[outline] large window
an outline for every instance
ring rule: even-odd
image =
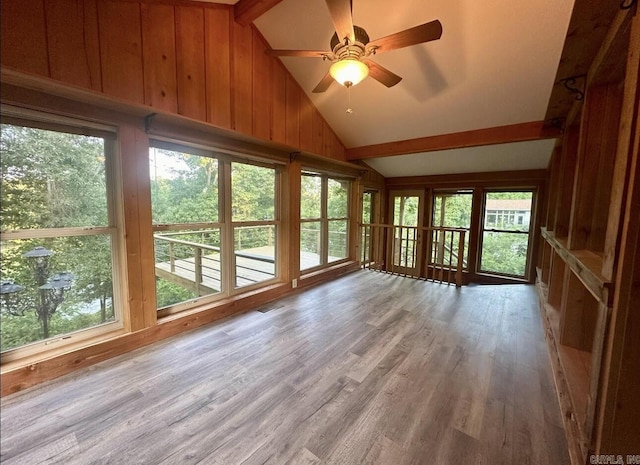
[[[369,225],[377,223],[376,214],[376,205],[378,197],[378,192],[373,190],[367,190],[363,192],[362,201],[360,240],[361,249],[360,252],[360,259],[362,263],[370,263],[374,254],[374,250],[378,247],[379,239],[377,236],[372,234],[372,229]]]
[[[221,223],[219,219],[219,163],[215,158],[173,150],[151,147],[150,152],[150,168],[153,224],[155,232],[154,236],[157,304],[159,309],[201,296],[219,293],[222,289],[221,260]]]
[[[482,239],[480,271],[489,273],[502,274],[526,278],[528,258],[530,225],[533,196],[531,191],[525,192],[486,192],[484,202],[484,225]]]
[[[306,270],[342,260],[348,257],[349,192],[350,184],[349,180],[335,178],[315,173],[303,172],[301,180],[301,226],[300,230],[301,240],[300,255],[301,270]]]
[[[57,130],[44,130],[35,125],[2,124],[0,148],[1,172],[1,297],[0,302],[3,358],[18,348],[40,344],[48,346],[91,336],[120,327],[120,314],[114,274],[118,236],[111,197],[113,136],[104,128],[92,130],[85,128],[81,130],[50,123],[46,126]]]
[[[276,208],[276,167],[236,161],[232,158],[213,151],[182,147],[156,141],[150,149],[150,168],[156,263],[156,287],[158,308],[175,309],[190,305],[200,298],[229,295],[235,289],[258,285],[276,278],[277,213]]]
[[[276,174],[274,169],[265,167],[233,162],[231,171],[232,179],[231,187],[233,232],[234,238],[235,284],[236,288],[248,286],[272,279],[276,276],[276,237],[277,233],[275,220],[276,194]]]
[[[435,192],[433,198],[433,208],[432,225],[437,228],[451,228],[462,229],[466,230],[463,254],[463,266],[466,270],[468,266],[468,258],[472,203],[472,191],[456,191],[454,192]],[[436,263],[449,265],[448,260],[452,258],[455,264],[461,251],[459,251],[459,244],[457,240],[452,240],[451,233],[446,233],[442,231],[434,231],[432,237],[433,257]]]

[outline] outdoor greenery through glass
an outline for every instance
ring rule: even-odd
[[[221,292],[220,261],[221,248],[220,229],[215,227],[219,219],[218,205],[219,201],[219,161],[215,158],[155,147],[150,147],[149,151],[152,216],[154,225],[194,224],[193,229],[161,230],[155,227],[154,246],[156,269],[156,300],[159,309],[202,296]],[[202,223],[212,225],[203,229]]]
[[[232,165],[232,186],[231,190],[232,202],[232,221],[236,222],[247,221],[269,221],[275,219],[275,169],[235,162]]]
[[[162,309],[200,297],[230,292],[228,284],[224,282],[223,266],[232,266],[233,287],[237,288],[256,284],[276,277],[276,168],[238,162],[222,161],[214,157],[214,153],[185,148],[185,152],[152,147],[150,151],[150,168],[153,218],[155,226],[156,286],[158,308]],[[233,237],[233,258],[225,256],[222,237]],[[219,186],[225,171],[231,196],[227,199]],[[231,223],[225,222],[218,208],[231,212]]]
[[[419,226],[419,215],[420,197],[409,195],[398,195],[393,197],[394,217],[393,215],[394,233],[393,265],[408,268],[412,268],[416,266],[417,244],[417,231],[415,228]]]
[[[472,192],[436,192],[434,195],[432,224],[434,227],[466,229],[464,246],[463,261],[463,268],[467,269],[468,265],[469,244],[472,204]],[[435,231],[432,234],[432,244],[433,250],[432,257],[435,263],[439,264],[450,265],[449,259],[452,259],[456,265],[458,257],[459,250],[458,235],[452,236],[451,232],[446,233]]]
[[[329,263],[338,261],[348,257],[348,241],[349,181],[313,173],[303,173],[301,179],[301,217],[300,242],[300,254],[301,270],[305,270]]]
[[[531,212],[533,193],[529,192],[486,192],[485,197],[484,228],[482,238],[481,271],[524,277],[526,273]]]
[[[101,138],[6,124],[1,125],[0,157],[2,174],[0,188],[0,219],[2,227],[1,260],[2,295],[0,300],[1,318],[1,346],[4,351],[57,336],[61,336],[116,320],[113,299],[112,244],[114,229],[109,224],[108,199],[105,140]]]
[[[214,223],[218,222],[218,192],[219,172],[218,159],[150,147],[150,169],[153,224],[162,224]]]

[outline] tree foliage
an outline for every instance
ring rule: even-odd
[[[37,238],[2,241],[2,281],[9,280],[24,286],[24,290],[2,300],[2,350],[20,346],[46,337],[75,331],[113,319],[112,297],[111,246],[109,235],[72,236],[65,237]],[[2,124],[0,143],[0,165],[2,174],[0,212],[3,231],[87,227],[104,227],[109,225],[107,199],[105,153],[104,139],[14,125]],[[49,258],[48,276],[62,272],[70,272],[75,278],[72,288],[64,294],[64,299],[59,308],[50,311],[38,321],[38,285],[25,253],[37,246],[42,246],[54,252]],[[9,315],[9,305],[18,313],[24,312],[23,316]]]

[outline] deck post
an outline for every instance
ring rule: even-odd
[[[200,293],[200,289],[202,281],[202,250],[199,246],[194,248],[195,253],[194,256],[195,288],[196,293],[199,297]]]

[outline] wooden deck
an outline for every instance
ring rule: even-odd
[[[270,279],[275,276],[275,266],[273,262],[269,263],[259,259],[240,256],[236,256],[236,287],[243,287]],[[174,261],[174,272],[171,271],[171,264],[168,262],[156,263],[156,269],[157,276],[184,286],[190,289],[195,289],[195,257]],[[217,253],[202,256],[202,265],[203,269],[200,296],[220,291],[221,287],[220,283],[221,275],[220,257]]]
[[[508,464],[565,465],[569,460],[534,288],[526,285],[476,286],[458,288],[368,271],[360,271],[250,311],[78,371],[73,374],[2,399],[1,454],[3,465],[29,464],[262,465],[415,465]]]
[[[210,253],[202,256],[202,280],[196,287],[196,266],[194,257],[174,261],[173,270],[170,262],[156,263],[156,272],[157,276],[195,291],[200,295],[205,295],[220,292],[221,269],[219,253]],[[274,278],[275,274],[275,263],[268,260],[274,256],[275,251],[274,247],[260,247],[244,250],[236,255],[236,280],[235,287],[238,288],[247,286]],[[302,251],[301,258],[301,270],[311,268],[320,264],[318,255]],[[329,257],[330,263],[340,259],[336,257]]]

